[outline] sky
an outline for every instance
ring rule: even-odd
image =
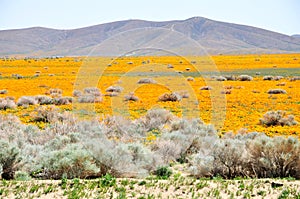
[[[59,29],[72,29],[109,22],[131,19],[139,19],[156,21],[177,20],[182,20],[196,16],[204,17],[215,20],[253,26],[262,28],[289,35],[296,34],[300,34],[300,0],[146,0],[49,0],[0,0],[0,30],[11,29],[34,27],[38,26]]]

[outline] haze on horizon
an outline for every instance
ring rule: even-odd
[[[182,20],[196,16],[205,17],[214,20],[253,26],[285,34],[289,35],[300,34],[299,17],[300,3],[296,0],[245,0],[241,1],[237,0],[228,0],[224,1],[218,0],[188,0],[184,2],[177,0],[166,0],[162,1],[158,0],[147,1],[135,0],[125,0],[127,1],[113,0],[106,1],[88,0],[83,1],[77,0],[51,0],[46,1],[32,0],[0,0],[0,30],[25,28],[38,26],[59,29],[73,29],[110,22],[131,19],[139,19],[153,21]]]

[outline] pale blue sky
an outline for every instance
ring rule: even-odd
[[[300,0],[180,0],[104,0],[7,0],[0,0],[0,30],[7,29],[23,28],[37,26],[62,29],[69,29],[82,27],[119,20],[134,19],[139,19],[159,21],[178,19],[186,19],[195,16],[201,16],[212,19],[222,21],[254,26],[286,34],[300,34]]]

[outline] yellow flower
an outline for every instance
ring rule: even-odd
[[[281,54],[279,55],[226,55],[211,56],[218,69],[224,75],[248,73],[255,78],[251,81],[224,81],[224,86],[232,92],[226,95],[226,116],[224,125],[220,132],[236,132],[240,129],[247,128],[249,132],[255,131],[264,132],[269,135],[300,135],[300,124],[291,127],[287,126],[265,127],[259,124],[259,120],[265,112],[272,110],[283,110],[295,116],[295,120],[300,123],[300,81],[291,81],[285,76],[293,76],[299,74],[300,54]],[[8,94],[0,94],[0,98],[11,96],[17,99],[23,96],[31,96],[48,94],[50,88],[61,88],[64,96],[71,96],[78,73],[83,63],[83,58],[75,57],[73,58],[13,60],[0,60],[0,90],[6,89]],[[104,95],[108,87],[114,85],[125,87],[128,82],[120,82],[124,75],[132,73],[139,69],[141,73],[150,70],[147,64],[157,63],[166,70],[170,70],[182,72],[185,80],[188,76],[192,76],[195,80],[187,82],[194,91],[199,103],[200,117],[206,123],[211,123],[213,104],[209,90],[198,90],[207,84],[202,77],[194,76],[196,69],[189,61],[176,57],[151,57],[126,57],[113,60],[109,58],[91,58],[95,66],[98,67],[97,63],[106,63],[111,65],[105,69],[103,76],[99,78],[97,86]],[[158,97],[164,93],[173,92],[167,85],[159,84],[136,84],[142,77],[138,75],[128,75],[127,79],[135,85],[134,95],[140,99],[134,102],[123,102],[117,105],[122,107],[126,106],[131,119],[135,119],[145,114],[150,109],[157,106],[171,110],[176,116],[183,116],[180,102],[158,102]],[[18,107],[14,109],[0,110],[0,114],[13,114],[19,117],[23,123],[31,123],[30,113],[34,111],[36,106],[30,106],[26,108]],[[103,95],[103,102],[94,104],[95,112],[103,118],[112,114],[113,97]],[[177,84],[175,91],[182,92],[182,87],[178,78],[168,78],[157,72],[158,76],[151,77],[160,82],[169,81],[168,84]],[[277,81],[263,81],[262,75],[282,75],[284,79]],[[269,95],[267,91],[276,88],[280,88],[285,90],[288,94],[276,95]],[[147,141],[156,139],[156,132],[150,132]],[[61,105],[60,110],[72,110],[72,105]],[[188,58],[201,63],[202,57]],[[34,123],[42,129],[46,124],[42,123]],[[24,78],[16,78],[15,74],[18,74]],[[173,69],[167,69],[168,65],[172,65]],[[171,128],[165,125],[165,129]]]

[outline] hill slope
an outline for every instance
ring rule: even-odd
[[[175,21],[157,22],[138,20],[128,20],[102,24],[78,29],[66,30],[60,30],[38,27],[24,29],[8,30],[4,30],[0,31],[0,56],[11,55],[38,56],[54,56],[59,55],[63,56],[84,55],[88,55],[91,50],[100,43],[110,37],[122,32],[132,30],[138,28],[157,27],[177,31],[197,41],[211,54],[220,54],[265,53],[285,53],[300,52],[300,39],[294,36],[290,36],[258,28],[247,26],[215,21],[200,17],[194,17],[189,19],[180,21]],[[142,42],[146,42],[155,35],[147,35],[147,38],[139,38]],[[137,39],[133,36],[132,40]]]

